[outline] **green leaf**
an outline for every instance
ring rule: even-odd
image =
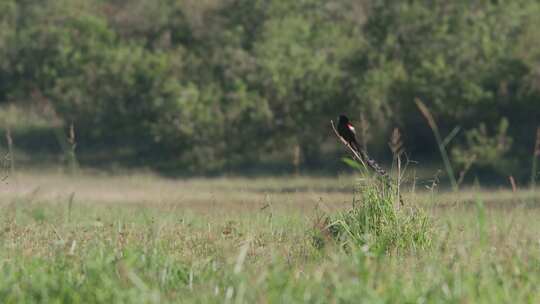
[[[350,167],[359,171],[363,171],[364,169],[364,167],[358,162],[352,159],[345,157],[341,159],[343,160],[342,161]]]

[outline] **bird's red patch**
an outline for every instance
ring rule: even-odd
[[[355,129],[352,124],[348,123],[347,126],[351,131],[354,131]]]

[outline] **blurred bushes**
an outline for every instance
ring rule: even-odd
[[[292,161],[295,149],[299,146],[305,166],[320,166],[328,152],[324,144],[328,139],[328,121],[342,111],[357,120],[363,115],[369,124],[374,146],[383,146],[387,129],[398,125],[406,136],[406,144],[415,155],[432,156],[435,152],[430,133],[414,104],[414,98],[421,98],[435,115],[442,128],[448,130],[459,124],[468,131],[482,123],[490,130],[505,116],[508,120],[507,134],[515,140],[510,153],[496,154],[503,159],[529,153],[540,111],[540,36],[539,25],[540,4],[534,0],[453,2],[441,1],[276,1],[251,0],[165,1],[138,0],[127,3],[113,0],[14,1],[4,0],[0,8],[0,103],[37,99],[47,102],[66,124],[75,123],[81,147],[120,146],[133,151],[138,158],[156,154],[173,167],[193,171],[233,170],[241,166],[264,163],[271,154],[283,161]],[[458,138],[457,144],[471,146],[476,130]]]
[[[507,154],[510,150],[512,145],[512,139],[507,135],[509,126],[507,119],[503,118],[500,122],[497,129],[493,135],[488,134],[487,128],[485,124],[481,123],[478,128],[473,128],[465,133],[466,140],[464,146],[457,146],[452,150],[452,154],[456,163],[460,166],[465,168],[472,166],[482,170],[494,170],[503,175],[516,169],[512,164],[516,161],[507,159]]]

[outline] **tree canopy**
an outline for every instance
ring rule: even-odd
[[[475,165],[479,168],[496,168],[505,163],[505,171],[523,168],[531,152],[536,128],[540,122],[540,47],[540,4],[537,0],[483,1],[304,0],[300,1],[262,0],[136,0],[130,1],[104,0],[4,0],[0,4],[0,102],[11,103],[45,100],[64,123],[76,125],[80,146],[120,146],[132,150],[134,158],[159,155],[169,166],[192,172],[220,171],[269,164],[275,161],[292,162],[298,149],[305,167],[322,167],[326,156],[337,150],[326,144],[330,141],[329,121],[343,111],[363,127],[364,141],[377,153],[383,151],[392,128],[400,127],[411,154],[433,158],[436,151],[430,131],[415,104],[416,99],[422,100],[432,112],[446,134],[458,124],[466,131],[454,141],[454,160],[458,166],[473,156],[483,160]],[[498,138],[508,138],[507,147],[494,155]]]

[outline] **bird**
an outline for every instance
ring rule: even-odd
[[[338,119],[338,123],[337,130],[339,135],[354,149],[359,153],[360,147],[356,139],[356,134],[354,126],[351,124],[348,117],[342,114],[340,114]]]
[[[354,126],[351,123],[348,117],[341,113],[338,118],[338,122],[337,131],[338,133],[358,155],[361,159],[365,163],[380,176],[387,177],[387,173],[375,160],[370,157],[365,150],[361,148],[356,139],[356,134]]]
[[[366,164],[379,175],[386,184],[391,187],[391,180],[389,176],[385,170],[372,158],[368,154],[365,150],[361,148],[356,139],[356,134],[354,126],[352,125],[347,116],[341,114],[338,118],[337,132],[340,137],[347,142],[347,143],[354,152],[355,156],[361,161]],[[398,198],[401,206],[405,205],[401,195],[398,190]]]

